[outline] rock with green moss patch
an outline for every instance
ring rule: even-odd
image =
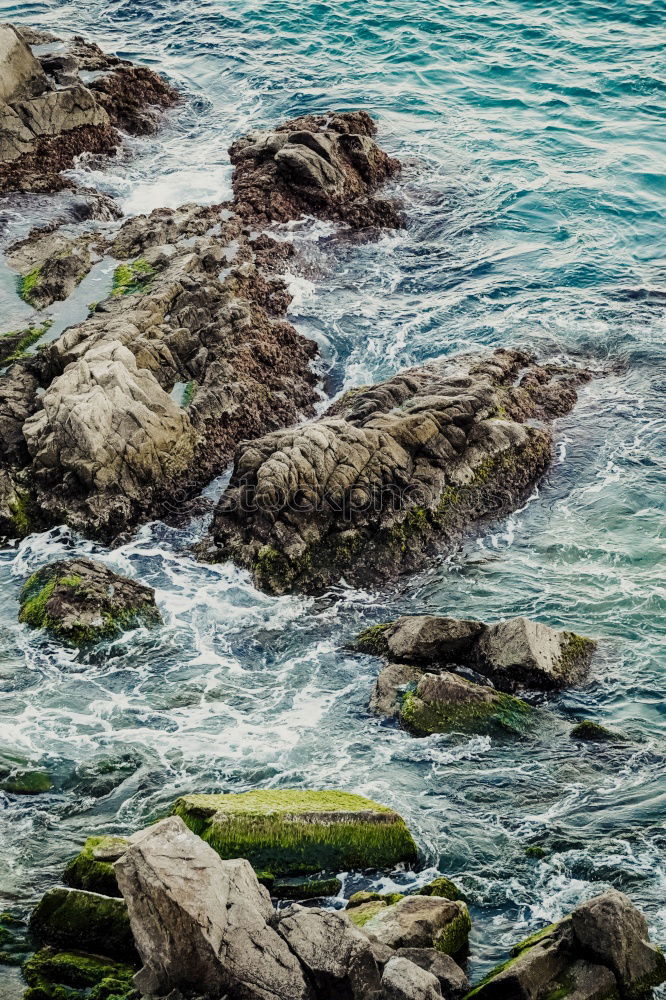
[[[574,726],[570,733],[571,738],[577,740],[586,742],[609,743],[619,743],[623,741],[623,737],[618,734],[591,720],[583,720]]]
[[[125,630],[141,626],[154,627],[162,622],[152,588],[116,574],[104,565],[85,558],[79,558],[51,563],[34,573],[25,584],[21,591],[19,621],[37,629],[43,629],[68,645],[81,646],[116,637]]]
[[[133,261],[121,264],[115,269],[113,277],[112,296],[116,297],[143,291],[147,288],[155,274],[155,268],[144,258],[139,258]]]
[[[461,901],[452,901],[441,898],[415,895],[405,897],[391,906],[382,906],[363,926],[364,931],[392,949],[405,948],[433,948],[450,955],[454,955],[465,949],[471,927],[471,921],[466,905]],[[353,920],[354,909],[348,914]]]
[[[52,320],[47,320],[40,324],[33,325],[21,330],[8,332],[0,335],[0,365],[8,365],[25,357],[30,347],[39,341],[52,325]]]
[[[666,960],[660,950],[650,943],[647,922],[626,896],[615,890],[611,890],[577,906],[571,914],[558,923],[547,926],[516,945],[509,959],[491,971],[467,996],[476,1000],[513,1000],[517,997],[544,1000],[564,1000],[567,996],[579,1000],[615,1000],[641,997],[666,980]]]
[[[524,853],[526,857],[539,860],[548,856],[548,852],[542,845],[530,845],[524,848]]]
[[[538,365],[527,352],[500,349],[488,354],[473,353],[442,359],[405,372],[335,403],[328,412],[314,420],[239,445],[231,481],[216,510],[207,555],[251,568],[258,586],[275,593],[294,591],[318,593],[342,579],[357,586],[377,586],[377,581],[419,568],[436,552],[449,546],[484,516],[496,516],[516,507],[550,462],[552,441],[547,421],[570,410],[576,399],[576,386],[590,377],[580,369]],[[499,405],[508,418],[496,419]]]
[[[532,710],[525,702],[515,697],[471,682],[457,675],[446,671],[439,674],[424,673],[414,691],[408,691],[403,697],[399,716],[401,725],[415,735],[422,736],[453,731],[486,733],[493,728],[519,734],[526,731],[531,722]]]
[[[431,896],[453,900],[464,900],[464,895],[455,884],[453,881],[444,876],[440,876],[418,890],[418,895]]]
[[[44,768],[38,767],[27,758],[10,750],[0,749],[0,789],[11,794],[30,795],[38,794],[50,791],[52,787],[52,782],[49,774]]]
[[[133,962],[137,959],[125,900],[76,889],[54,888],[45,893],[30,917],[30,928],[36,939],[45,944],[66,949],[78,949],[108,956],[122,961]]]
[[[402,818],[391,809],[361,796],[339,791],[318,791],[277,789],[236,794],[194,794],[181,797],[175,804],[173,812],[217,851],[222,858],[247,858],[256,870],[283,876],[355,869],[390,869],[401,863],[412,864],[417,861],[417,847]]]
[[[64,873],[64,880],[68,886],[108,896],[121,896],[112,864],[124,853],[127,843],[126,838],[111,836],[91,836],[86,841],[80,853],[68,863]]]
[[[27,928],[25,922],[19,917],[8,911],[3,911],[0,915],[0,965],[18,966],[23,962],[32,949],[27,936]]]
[[[23,975],[28,986],[23,1000],[85,1000],[138,1000],[139,995],[133,985],[134,967],[99,956],[76,951],[58,951],[50,947],[45,948],[31,956],[23,965]]]
[[[295,879],[274,879],[269,887],[270,895],[277,899],[298,901],[338,896],[342,888],[342,883],[338,878]]]
[[[367,901],[346,910],[345,913],[348,919],[357,927],[362,928],[380,912],[388,907],[388,903],[382,899]]]

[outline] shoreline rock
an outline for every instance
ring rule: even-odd
[[[19,621],[35,629],[44,630],[67,645],[87,646],[105,639],[115,638],[125,631],[139,627],[155,627],[164,622],[156,604],[153,589],[114,572],[104,565],[86,558],[77,558],[48,564],[37,571],[27,580],[21,591]]]
[[[577,387],[592,377],[582,369],[537,364],[533,356],[523,351],[498,349],[490,354],[464,354],[411,369],[381,383],[346,394],[317,419],[238,445],[231,480],[217,507],[208,542],[201,547],[202,557],[214,561],[228,559],[251,570],[256,586],[271,593],[320,593],[342,579],[356,586],[373,586],[422,567],[431,555],[451,545],[484,518],[499,516],[515,508],[549,465],[552,445],[551,421],[574,407]]]

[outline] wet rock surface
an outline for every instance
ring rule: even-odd
[[[21,593],[20,621],[36,629],[42,629],[67,644],[81,646],[117,636],[124,630],[141,626],[153,627],[163,622],[151,588],[115,573],[103,564],[84,558],[56,561],[40,569],[27,580]]]
[[[256,585],[270,592],[319,592],[341,579],[358,586],[371,586],[422,566],[429,556],[445,549],[484,517],[501,515],[515,507],[551,462],[551,419],[573,408],[577,387],[590,377],[583,369],[538,365],[527,352],[499,349],[489,355],[465,354],[406,371],[378,385],[346,394],[319,418],[238,446],[231,483],[217,506],[206,558],[229,559],[252,570]]]
[[[105,53],[97,46],[77,36],[64,43],[55,36],[4,24],[0,28],[0,191],[54,191],[74,184],[61,176],[61,171],[72,166],[76,157],[83,153],[111,154],[122,142],[118,128],[133,134],[144,134],[156,128],[160,112],[178,100],[177,92],[164,79],[146,67],[136,67],[126,60]],[[89,86],[84,83],[80,72],[94,70],[99,74]],[[32,52],[33,45],[53,48],[36,56]]]

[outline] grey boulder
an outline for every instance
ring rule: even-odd
[[[447,1000],[458,1000],[469,991],[469,982],[464,972],[451,956],[432,948],[400,948],[395,953],[396,957],[404,958],[430,973],[438,979],[443,997]]]
[[[403,948],[435,948],[448,954],[455,954],[466,946],[471,923],[466,905],[460,901],[451,901],[443,898],[419,896],[407,896],[390,906],[383,908],[363,926],[363,931],[377,941],[394,949]]]
[[[282,936],[273,927],[274,912],[267,889],[260,886],[249,863],[243,859],[222,861],[213,849],[188,830],[180,817],[171,817],[129,838],[127,851],[114,865],[120,889],[126,901],[136,945],[144,964],[136,979],[137,988],[144,994],[164,995],[176,987],[219,996],[227,993],[242,1000],[311,1000],[312,992],[300,964]]]
[[[395,957],[388,962],[383,972],[382,981],[383,994],[384,1000],[436,1000],[442,996],[439,981],[433,974],[403,957]]]

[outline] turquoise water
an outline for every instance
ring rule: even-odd
[[[290,227],[309,265],[293,275],[292,321],[320,345],[327,394],[383,377],[413,363],[468,347],[533,346],[545,355],[573,354],[607,367],[609,375],[586,386],[574,414],[557,423],[557,460],[523,509],[449,554],[426,573],[374,594],[343,588],[319,600],[262,596],[231,566],[199,567],[184,552],[203,525],[181,532],[151,524],[128,546],[106,553],[58,529],[0,554],[0,603],[3,742],[51,767],[55,791],[32,799],[0,797],[0,855],[8,868],[0,880],[0,906],[26,910],[90,831],[129,831],[161,813],[183,790],[242,790],[258,786],[343,786],[396,806],[414,829],[425,854],[426,872],[384,879],[382,885],[423,883],[437,870],[454,877],[469,895],[474,925],[470,970],[474,978],[504,956],[510,944],[610,884],[625,891],[647,912],[654,939],[666,944],[666,814],[663,541],[665,364],[664,2],[471,2],[319,3],[74,0],[64,3],[0,3],[1,17],[89,35],[105,46],[168,73],[188,97],[158,138],[130,142],[134,158],[78,174],[117,196],[129,213],[195,199],[213,202],[229,194],[228,143],[241,132],[309,111],[364,107],[377,117],[382,144],[407,164],[396,189],[406,204],[408,229],[369,245],[308,220]],[[367,715],[366,704],[378,662],[344,652],[344,642],[363,626],[418,610],[494,620],[519,613],[599,637],[600,649],[584,686],[541,699],[543,726],[524,741],[439,736],[417,741]],[[155,586],[169,625],[157,636],[138,633],[81,660],[15,625],[20,580],[47,557],[85,550]],[[628,737],[622,746],[581,746],[568,737],[572,719],[594,718]],[[3,329],[25,315],[6,270],[0,270]],[[537,843],[547,850],[543,860],[526,859],[524,848]],[[31,221],[9,215],[14,230]]]

